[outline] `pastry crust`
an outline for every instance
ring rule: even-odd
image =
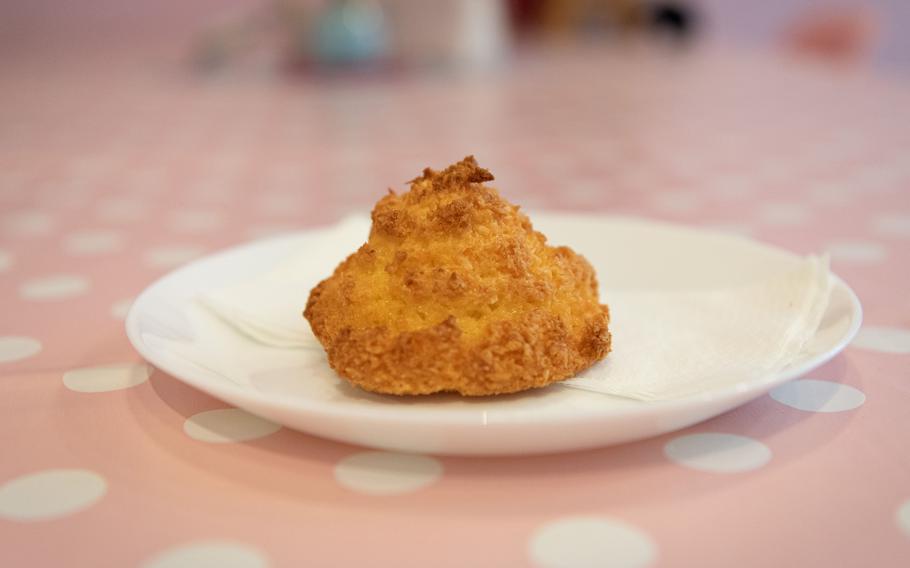
[[[510,393],[543,386],[572,376],[606,356],[611,347],[608,306],[599,304],[596,277],[590,263],[567,247],[551,247],[520,210],[483,183],[494,178],[470,156],[438,173],[428,168],[410,184],[410,191],[400,195],[391,190],[378,202],[372,213],[373,226],[367,243],[338,266],[333,275],[312,289],[304,314],[327,353],[330,365],[344,378],[369,391],[400,395],[426,394],[449,391],[471,396]]]

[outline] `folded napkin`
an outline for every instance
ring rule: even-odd
[[[210,311],[251,339],[268,346],[286,348],[305,347],[322,349],[302,315],[311,289],[330,275],[338,263],[356,250],[366,241],[370,227],[370,219],[362,216],[353,216],[324,231],[323,241],[332,245],[306,250],[288,259],[273,270],[245,281],[214,290],[200,296],[197,300]]]
[[[601,299],[610,305],[613,350],[606,359],[562,385],[640,400],[667,400],[732,385],[778,371],[794,361],[816,331],[827,306],[830,293],[830,277],[826,258],[808,257],[794,262],[791,270],[749,283],[717,289],[644,291],[606,290]],[[246,337],[262,345],[292,349],[321,348],[302,315],[311,288],[328,276],[339,262],[365,242],[371,224],[365,217],[353,217],[326,231],[321,240],[326,246],[300,252],[269,272],[200,296],[199,303]]]
[[[610,327],[613,336],[613,350],[606,359],[563,384],[577,388],[643,400],[660,400],[686,396],[751,380],[780,370],[794,361],[817,330],[828,304],[830,293],[830,275],[827,258],[808,257],[790,272],[751,284],[710,291],[657,292],[624,292],[606,296],[612,312]]]

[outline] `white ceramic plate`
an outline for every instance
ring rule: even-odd
[[[826,362],[846,346],[861,325],[861,307],[853,291],[836,276],[831,300],[819,330],[797,361],[779,373],[671,401],[643,402],[554,385],[545,389],[505,396],[470,399],[449,395],[409,398],[390,397],[362,392],[329,373],[322,350],[283,350],[258,347],[198,308],[194,298],[201,292],[243,280],[276,265],[291,254],[317,245],[326,231],[311,231],[251,243],[196,261],[162,278],[143,292],[131,308],[126,324],[130,341],[148,361],[182,381],[224,401],[291,428],[339,441],[398,451],[464,455],[491,455],[551,453],[610,445],[662,434],[694,424],[732,409]],[[739,237],[657,223],[631,222],[622,218],[532,214],[535,225],[554,243],[571,245],[593,262],[605,290],[679,290],[735,284],[798,261],[796,255]],[[273,363],[271,372],[239,377],[225,371],[225,361],[267,357]],[[190,360],[174,345],[192,345],[196,350]]]

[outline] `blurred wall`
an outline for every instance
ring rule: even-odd
[[[158,45],[179,40],[185,48],[185,40],[215,15],[240,10],[263,4],[260,0],[83,0],[73,2],[55,0],[0,0],[0,49],[33,49],[43,47],[65,48],[69,47],[115,45]]]
[[[261,0],[83,0],[76,2],[62,2],[58,0],[0,0],[0,49],[7,51],[54,47],[69,49],[84,46],[109,46],[113,45],[156,46],[160,48],[185,49],[187,39],[216,16],[264,4]],[[810,11],[850,7],[868,10],[877,16],[881,32],[870,58],[878,65],[910,71],[910,9],[910,0],[688,0],[703,13],[703,32],[708,38],[750,46],[777,46],[783,33],[793,21]],[[293,0],[307,4],[317,4],[320,0]],[[422,0],[397,0],[398,4],[408,1],[418,2]]]
[[[818,12],[848,10],[866,11],[872,14],[877,22],[879,34],[870,54],[872,60],[876,65],[910,72],[910,0],[690,0],[705,16],[705,32],[708,37],[719,41],[751,46],[764,46],[776,43],[795,20],[807,14]]]

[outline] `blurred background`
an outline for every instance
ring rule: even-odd
[[[64,4],[47,0],[8,0],[0,5],[0,40],[5,53],[27,54],[37,49],[73,50],[110,47],[159,49],[176,55],[193,46],[203,63],[213,65],[257,56],[289,63],[328,63],[380,61],[390,65],[479,64],[501,56],[517,45],[553,39],[627,39],[635,35],[682,36],[758,48],[794,47],[843,57],[863,55],[873,64],[898,70],[910,67],[910,37],[902,32],[910,22],[910,8],[900,0],[771,0],[763,3],[744,0],[693,0],[673,2],[622,0],[267,0],[125,2],[96,0]]]
[[[367,211],[387,186],[400,188],[426,165],[440,168],[470,153],[493,171],[505,195],[529,207],[613,211],[742,229],[754,221],[754,208],[735,205],[747,195],[766,201],[761,210],[773,222],[794,228],[808,203],[794,193],[797,186],[828,204],[902,179],[905,144],[903,83],[910,66],[910,4],[899,0],[850,1],[640,0],[232,0],[156,1],[89,0],[76,3],[7,0],[0,5],[0,202],[11,214],[10,227],[26,226],[55,210],[68,219],[96,219],[109,225],[156,217],[188,241],[209,239],[205,248],[315,223],[328,223],[352,211]]]

